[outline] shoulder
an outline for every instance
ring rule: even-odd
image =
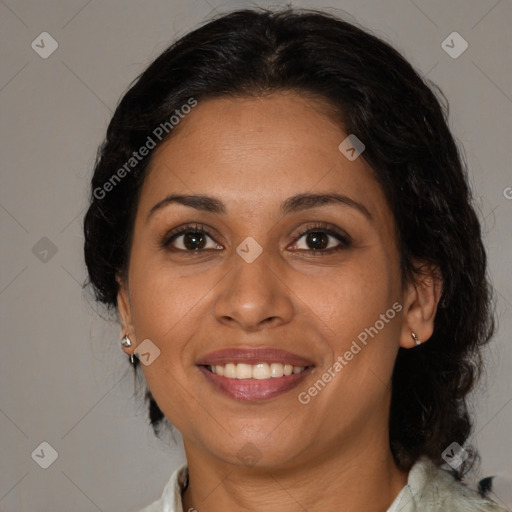
[[[429,459],[423,457],[414,465],[410,471],[407,485],[410,492],[409,498],[420,512],[437,512],[441,511],[460,512],[506,512],[500,506],[454,478],[452,474],[445,470],[438,467]],[[416,510],[413,506],[410,510]]]

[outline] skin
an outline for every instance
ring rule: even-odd
[[[442,286],[432,272],[402,288],[393,216],[370,167],[362,157],[350,162],[337,148],[348,134],[328,116],[318,101],[286,92],[258,98],[226,98],[201,101],[153,156],[138,205],[127,277],[119,279],[118,307],[124,333],[129,333],[134,347],[122,349],[131,354],[144,339],[151,339],[161,353],[149,366],[141,365],[150,390],[162,411],[183,436],[191,481],[183,497],[185,511],[192,507],[201,512],[224,510],[264,511],[337,510],[342,502],[344,511],[385,511],[405,484],[408,473],[396,468],[389,446],[388,420],[393,366],[399,347],[414,348],[411,330],[424,342],[430,337]],[[197,368],[196,361],[210,351],[230,347],[278,347],[314,361],[314,372],[298,387],[276,397],[256,403],[235,400],[216,391]],[[403,308],[308,404],[299,403],[297,394],[308,389],[350,346],[359,334],[378,320],[397,301]],[[283,215],[279,205],[291,196],[305,193],[340,193],[364,205],[371,215],[371,220],[356,209],[338,202]],[[348,233],[353,242],[339,251],[320,253],[301,231],[320,224]],[[148,216],[151,208],[171,193],[211,195],[224,203],[226,213],[210,213],[172,202]],[[189,223],[202,225],[213,236],[202,251],[185,250],[183,235],[164,248],[158,243],[172,229]],[[254,238],[264,251],[253,263],[247,263],[235,250],[247,236]],[[256,447],[259,459],[250,467],[236,456],[248,442]],[[336,238],[328,236],[328,248],[341,244]]]

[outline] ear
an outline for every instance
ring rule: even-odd
[[[416,270],[413,281],[407,284],[404,296],[404,310],[402,330],[400,338],[400,346],[404,348],[412,348],[416,346],[416,342],[413,338],[412,333],[414,332],[420,343],[427,341],[431,336],[434,330],[434,323],[435,317],[442,292],[443,285],[441,273],[437,267],[424,262],[420,262],[415,265]]]
[[[115,276],[119,286],[117,297],[117,309],[122,330],[122,337],[127,333],[132,343],[132,347],[122,347],[123,351],[128,354],[134,353],[135,348],[137,345],[135,337],[135,331],[132,318],[129,290],[127,279],[119,274]]]

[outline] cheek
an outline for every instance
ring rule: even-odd
[[[325,279],[297,279],[293,289],[304,302],[304,313],[323,332],[325,346],[323,351],[326,356],[316,378],[330,382],[319,394],[315,407],[328,409],[339,426],[347,422],[346,411],[349,407],[355,417],[368,415],[368,411],[380,407],[386,398],[398,349],[398,342],[401,329],[401,312],[399,277],[382,254],[374,259],[365,259],[345,267],[340,267]],[[311,388],[302,390],[313,397],[317,394],[316,389]]]
[[[294,289],[299,297],[303,298],[306,307],[304,313],[324,332],[325,354],[322,371],[335,375],[318,404],[338,404],[354,408],[354,415],[357,408],[375,407],[382,402],[392,375],[401,327],[400,316],[401,307],[400,281],[398,271],[384,251],[369,251],[367,255],[329,272],[325,279],[297,279]],[[338,421],[347,421],[340,417]]]
[[[166,263],[141,255],[140,259],[136,257],[132,260],[130,268],[130,292],[132,300],[132,309],[137,333],[137,337],[153,337],[163,343],[173,338],[173,331],[183,329],[182,325],[187,323],[194,314],[194,310],[201,307],[209,290],[214,286],[204,274],[198,275],[181,276],[180,271]]]
[[[192,360],[193,339],[199,327],[198,316],[203,317],[208,291],[213,288],[203,276],[181,278],[176,270],[164,263],[151,261],[151,257],[145,259],[141,256],[132,258],[130,268],[130,290],[135,332],[137,343],[149,338],[158,348],[161,354],[149,365],[141,365],[146,382],[154,398],[165,415],[177,429],[189,430],[188,418],[198,417],[201,412],[196,403],[185,390],[193,370],[188,363]],[[181,414],[186,410],[189,414]]]
[[[322,269],[323,275],[307,276],[303,274],[294,277],[290,287],[303,302],[306,307],[317,319],[316,323],[324,328],[326,339],[330,340],[331,346],[336,352],[342,351],[359,333],[372,326],[380,319],[380,315],[385,314],[400,297],[399,275],[392,260],[384,252],[369,249],[366,255],[361,255],[336,268]],[[386,322],[386,328],[381,331],[389,331],[389,326],[398,322]],[[392,310],[388,317],[396,318],[396,311]]]

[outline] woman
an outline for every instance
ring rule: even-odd
[[[410,65],[389,45],[347,22],[315,11],[241,11],[225,15],[186,35],[157,58],[126,93],[115,112],[99,154],[92,182],[91,203],[85,219],[85,259],[98,300],[118,312],[123,333],[121,346],[147,381],[150,418],[156,433],[162,425],[173,424],[182,434],[187,462],[173,474],[161,498],[144,511],[332,511],[417,511],[500,510],[497,505],[465,487],[460,481],[477,455],[465,444],[473,427],[465,401],[480,371],[480,350],[493,333],[493,317],[479,222],[473,208],[465,170],[438,99]]]

